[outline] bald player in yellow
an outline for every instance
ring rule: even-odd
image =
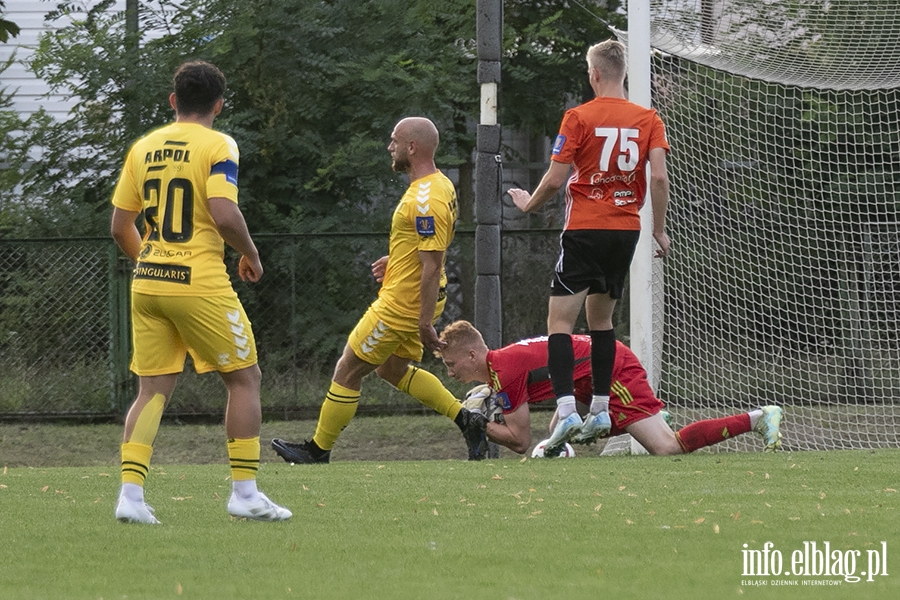
[[[136,262],[132,285],[132,331],[134,352],[130,369],[139,376],[139,392],[126,417],[121,454],[122,484],[114,515],[121,522],[159,524],[153,510],[145,501],[143,488],[162,414],[173,393],[188,352],[198,373],[218,371],[228,390],[225,424],[233,490],[226,507],[231,516],[267,521],[290,519],[292,512],[272,502],[255,486],[260,454],[260,373],[251,325],[228,277],[224,260],[224,243],[241,253],[238,269],[241,280],[255,282],[264,274],[260,258],[237,204],[239,151],[232,138],[211,128],[222,107],[226,82],[223,74],[211,63],[196,61],[182,64],[173,77],[174,90],[169,99],[176,116],[175,121],[142,137],[130,149],[113,197],[111,234],[124,253]],[[144,235],[137,230],[136,219],[143,214]]]
[[[457,212],[456,193],[452,182],[435,167],[434,157],[439,141],[438,131],[430,120],[418,116],[400,120],[393,130],[388,148],[394,171],[408,174],[411,183],[393,213],[388,255],[373,263],[373,274],[381,286],[378,296],[350,334],[336,368],[322,407],[314,437],[309,441],[294,443],[279,439],[272,440],[272,447],[286,461],[296,463],[327,463],[336,440],[355,414],[359,402],[363,377],[372,372],[425,405],[454,420],[464,434],[471,460],[484,459],[487,446],[485,434],[486,419],[483,415],[465,409],[434,375],[410,364],[421,360],[424,349],[435,351],[444,346],[433,326],[444,309],[446,278],[444,267],[446,251],[453,238]]]

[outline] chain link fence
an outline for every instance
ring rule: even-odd
[[[0,413],[7,415],[85,415],[111,413],[116,399],[113,360],[117,343],[113,336],[121,325],[115,303],[119,295],[115,288],[117,259],[111,244],[106,240],[73,239],[69,240],[32,240],[0,242]]]
[[[132,265],[107,237],[58,239],[0,240],[0,418],[55,418],[99,419],[118,418],[128,409],[136,390],[136,378],[129,372],[130,350],[129,292]],[[336,361],[353,326],[377,294],[378,287],[370,273],[371,262],[388,252],[385,233],[349,233],[343,234],[254,235],[266,268],[263,279],[255,284],[233,282],[254,327],[263,377],[262,400],[265,414],[282,418],[316,415]],[[558,247],[558,231],[533,230],[504,233],[502,247],[503,339],[512,340],[541,333],[545,327],[548,281]],[[448,303],[438,328],[454,319],[474,319],[474,233],[461,231],[448,254]],[[215,375],[198,376],[188,364],[166,414],[175,417],[221,415],[226,389]],[[428,410],[372,376],[366,383],[366,400],[359,410],[391,412]],[[465,393],[458,383],[447,378],[440,360],[426,355],[423,363],[457,393]],[[229,272],[236,272],[237,255],[228,254]]]

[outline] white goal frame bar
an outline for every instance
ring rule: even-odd
[[[651,387],[657,391],[660,378],[659,367],[661,351],[654,342],[654,315],[653,242],[652,232],[653,222],[652,208],[648,192],[641,214],[642,232],[631,264],[629,278],[630,346],[646,369]],[[628,94],[631,101],[646,107],[651,107],[651,60],[650,5],[649,0],[628,0],[627,8],[628,24],[627,46],[628,64]]]

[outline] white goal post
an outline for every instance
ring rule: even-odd
[[[629,0],[629,32],[618,32],[629,48],[629,90],[633,100],[646,105],[646,88],[666,124],[672,151],[668,161],[672,186],[668,227],[674,246],[663,266],[651,257],[652,249],[637,250],[630,281],[631,344],[648,368],[652,384],[671,411],[676,429],[696,419],[722,416],[766,404],[785,406],[784,447],[791,450],[900,446],[900,45],[900,7],[892,0]],[[744,435],[711,450],[759,450],[759,440]],[[647,73],[641,73],[639,51],[650,57]],[[641,236],[649,247],[653,237]]]

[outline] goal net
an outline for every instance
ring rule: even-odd
[[[655,275],[653,338],[662,339],[658,391],[673,413],[675,429],[697,419],[722,416],[771,403],[785,406],[784,449],[868,448],[897,446],[900,438],[900,143],[900,9],[894,0],[651,0],[652,100],[666,123],[672,150],[669,160],[672,194],[669,225],[674,251]],[[759,450],[761,442],[754,436],[742,436],[712,449]]]

